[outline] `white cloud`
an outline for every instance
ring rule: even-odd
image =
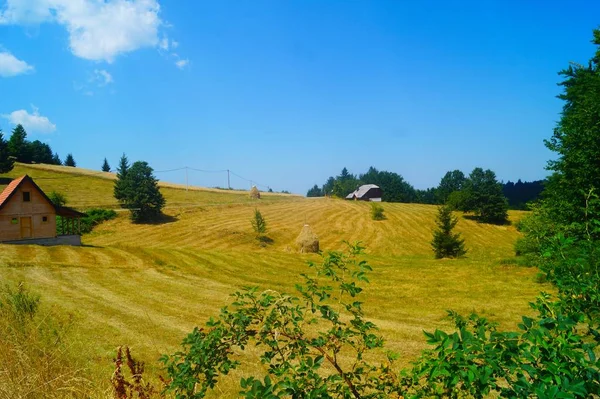
[[[114,82],[113,78],[111,74],[105,70],[100,69],[96,69],[95,71],[94,69],[94,75],[92,79],[90,80],[93,82],[97,82],[99,86],[104,86],[106,85]]]
[[[175,62],[175,64],[179,69],[183,69],[190,64],[188,59],[180,59]]]
[[[40,115],[37,107],[32,106],[33,110],[31,114],[27,111],[22,109],[14,111],[9,114],[0,115],[7,120],[14,125],[21,124],[28,132],[37,133],[53,133],[56,129],[56,125],[52,123],[47,117]]]
[[[142,48],[159,46],[159,28],[164,24],[159,16],[160,6],[156,0],[7,0],[5,7],[0,12],[0,23],[25,25],[46,22],[53,22],[63,25],[69,33],[70,48],[74,55],[89,60],[113,62],[116,56]]]
[[[161,39],[158,45],[161,50],[168,51],[169,49],[169,40],[167,37],[163,37],[163,39]]]
[[[11,77],[32,72],[34,71],[34,67],[29,65],[24,61],[18,59],[13,55],[9,52],[5,51],[0,51],[0,77]]]

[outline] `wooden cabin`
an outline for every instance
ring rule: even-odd
[[[25,175],[10,182],[0,195],[0,242],[8,242],[15,241],[49,239],[57,237],[57,216],[60,216],[63,235],[80,235],[80,219],[84,214],[69,208],[55,206],[47,196],[29,176]],[[50,241],[45,245],[53,245]]]
[[[359,200],[375,202],[382,202],[382,192],[381,188],[376,185],[372,184],[366,184],[368,185],[363,185],[358,188],[353,192],[347,195],[345,199],[352,200]]]

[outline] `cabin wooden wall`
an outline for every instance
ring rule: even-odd
[[[24,181],[0,211],[0,241],[16,240],[21,239],[21,217],[31,217],[32,223],[32,238],[45,238],[56,237],[56,212],[54,208],[34,186],[30,182]],[[23,192],[30,192],[31,202],[23,202]],[[12,223],[12,218],[17,218],[17,224]],[[48,218],[47,222],[43,222],[44,215]]]

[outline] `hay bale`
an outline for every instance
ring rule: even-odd
[[[309,225],[305,223],[300,234],[296,240],[296,244],[301,253],[315,253],[319,252],[319,241],[317,236],[313,232]]]
[[[260,199],[260,193],[256,186],[253,186],[251,190],[250,191],[250,198],[255,199]]]

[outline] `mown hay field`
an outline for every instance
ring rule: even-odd
[[[421,331],[451,327],[446,317],[447,308],[466,313],[475,311],[499,323],[501,329],[514,328],[538,292],[552,289],[535,281],[537,270],[511,264],[514,242],[519,235],[514,226],[491,226],[461,218],[457,228],[464,236],[469,251],[466,258],[457,260],[433,260],[430,243],[437,207],[417,204],[383,204],[387,220],[371,221],[369,204],[325,198],[311,199],[288,195],[263,196],[262,200],[250,200],[247,193],[196,189],[187,191],[165,185],[162,190],[167,200],[166,214],[172,216],[166,224],[132,225],[125,211],[83,237],[84,247],[48,247],[0,245],[0,279],[4,282],[23,282],[41,295],[45,305],[73,315],[75,320],[74,333],[82,349],[78,355],[85,359],[91,377],[99,389],[107,389],[115,348],[122,344],[130,345],[136,355],[148,363],[150,374],[158,374],[158,356],[175,351],[185,334],[204,322],[230,300],[229,295],[244,286],[255,285],[280,291],[292,291],[308,260],[318,260],[318,255],[297,253],[294,243],[304,224],[308,223],[319,238],[322,251],[344,249],[343,240],[362,241],[367,248],[366,258],[374,268],[363,298],[366,315],[380,327],[389,347],[401,353],[401,364],[408,365],[426,345]],[[43,168],[18,165],[10,176],[28,173],[46,191],[56,190],[66,194],[70,205],[83,210],[91,206],[115,207],[111,176],[99,176],[71,168]],[[263,247],[255,238],[250,223],[255,208],[259,209],[268,223],[268,236],[274,242]],[[241,369],[217,396],[234,396],[237,391],[235,378],[255,371],[256,357],[244,361]],[[512,221],[522,217],[523,212],[511,212]]]

